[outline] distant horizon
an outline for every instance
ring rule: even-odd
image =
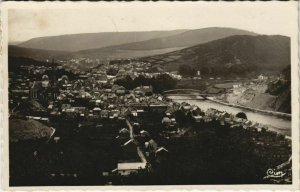
[[[101,3],[94,7],[74,6],[67,9],[63,9],[51,6],[46,8],[36,7],[26,7],[9,9],[8,14],[8,18],[9,42],[23,42],[34,38],[43,37],[67,35],[93,33],[118,32],[167,31],[180,30],[182,29],[191,30],[214,27],[224,27],[244,30],[260,34],[269,35],[276,35],[291,36],[290,30],[294,22],[278,15],[278,12],[292,12],[293,7],[288,4],[282,4],[274,2],[266,4],[262,3],[248,4],[246,6],[242,4],[228,4],[220,6],[216,6],[212,3],[198,2],[178,2],[170,4],[162,2],[150,3],[130,2],[132,3],[117,3],[113,4]]]
[[[186,31],[193,30],[198,30],[196,29],[173,29],[169,30],[157,30],[141,31],[109,31],[95,32],[91,32],[75,33],[59,34],[56,35],[42,36],[33,37],[29,39],[22,41],[13,41],[8,43],[20,43],[28,41],[32,39],[40,38],[51,37],[65,36],[72,35],[88,34],[92,34],[107,33],[119,33],[136,32],[150,32],[167,31],[173,31],[188,30]],[[199,29],[201,29],[200,27]]]
[[[9,45],[14,45],[22,43],[33,39],[42,38],[53,37],[77,35],[90,34],[108,33],[125,33],[142,32],[152,32],[169,31],[182,31],[180,30],[187,32],[185,31],[190,31],[203,29],[216,28],[223,28],[240,30],[249,32],[254,33],[257,35],[269,35],[267,36],[278,35],[283,36],[290,37],[290,36],[279,34],[267,34],[257,33],[257,32],[244,29],[239,28],[227,27],[218,26],[214,26],[214,27],[195,28],[187,29],[180,29],[162,30],[158,30],[140,31],[110,31],[96,32],[92,32],[76,33],[62,34],[46,36],[41,36],[33,37],[29,39],[22,41],[8,41]]]
[[[9,43],[20,43],[28,41],[32,39],[42,38],[51,37],[65,36],[72,35],[90,34],[108,33],[125,33],[142,32],[152,32],[169,31],[188,31],[197,30],[201,29],[212,28],[225,28],[241,30],[255,33],[257,32],[242,29],[238,28],[228,27],[222,27],[216,26],[214,27],[209,27],[199,28],[183,29],[179,29],[161,30],[151,30],[143,31],[145,30],[139,31],[109,31],[95,32],[91,32],[75,33],[61,34],[45,36],[41,36],[33,37],[29,39],[22,41],[9,41]],[[261,34],[257,33],[259,35],[263,35],[265,34]]]

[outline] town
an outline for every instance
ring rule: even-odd
[[[100,185],[199,184],[215,184],[246,183],[291,183],[291,141],[289,136],[271,130],[265,125],[247,119],[247,114],[242,112],[234,114],[212,108],[205,110],[200,106],[190,104],[186,102],[177,102],[164,95],[164,91],[174,89],[176,82],[180,82],[182,76],[176,72],[165,72],[159,69],[154,69],[150,63],[132,60],[91,61],[87,59],[64,62],[50,60],[36,64],[20,59],[10,60],[9,78],[10,174],[10,183],[15,186],[34,185]],[[281,178],[267,177],[267,169],[283,170],[286,174]],[[201,80],[201,75],[199,70],[195,80]],[[241,88],[237,85],[235,91]],[[84,65],[85,69],[79,67]]]

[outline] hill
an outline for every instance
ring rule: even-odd
[[[120,45],[110,48],[115,48],[123,50],[147,50],[160,49],[176,47],[189,47],[194,45],[201,44],[211,41],[235,35],[257,35],[255,33],[243,30],[231,28],[212,27],[206,28],[201,29],[191,30],[178,34],[170,36],[152,39],[145,41],[138,42],[127,44]]]
[[[291,66],[289,65],[281,71],[281,78],[271,82],[268,85],[267,93],[268,93],[277,97],[276,102],[274,103],[275,107],[274,105],[275,110],[287,113],[291,113]]]
[[[15,72],[19,70],[21,65],[26,66],[32,65],[43,66],[57,66],[57,63],[48,62],[40,61],[28,58],[21,57],[17,57],[9,56],[8,59],[8,68],[9,72]]]
[[[55,36],[41,37],[31,39],[20,44],[18,46],[27,48],[38,49],[50,50],[65,51],[76,51],[88,49],[98,48],[128,43],[143,41],[155,38],[163,37],[172,35],[184,32],[187,30],[181,29],[182,30],[162,31],[153,31],[131,32],[109,32],[95,33],[75,34]]]
[[[8,48],[8,55],[11,57],[24,57],[39,60],[51,60],[62,56],[66,56],[68,53],[69,52],[50,50],[45,50],[39,49],[25,48],[14,45],[9,45]]]
[[[257,36],[241,35],[232,36],[222,39],[209,42],[169,53],[141,58],[139,59],[143,61],[149,62],[154,66],[158,66],[163,68],[167,71],[173,71],[178,70],[180,65],[186,65],[197,70],[201,70],[201,75],[218,76],[232,76],[230,75],[241,76],[247,75],[252,72],[275,71],[279,71],[290,64],[290,38],[288,37],[276,35],[272,36],[261,35]]]
[[[212,27],[210,28],[206,28],[186,31],[178,34],[142,41],[105,47],[97,49],[92,49],[84,50],[72,53],[73,57],[89,57],[96,58],[94,57],[108,58],[125,58],[140,57],[158,54],[163,54],[169,52],[178,50],[195,45],[204,43],[215,40],[220,39],[234,35],[256,35],[255,33],[243,30],[236,29],[230,28]]]
[[[104,59],[110,58],[115,59],[143,57],[153,55],[162,54],[178,50],[195,45],[200,44],[234,35],[256,35],[255,33],[243,30],[230,28],[212,27],[211,28],[207,28],[192,30],[157,31],[149,32],[118,32],[91,34],[65,35],[53,37],[47,37],[35,38],[23,43],[17,45],[19,48],[12,46],[11,51],[12,56],[27,56],[34,59],[47,59],[48,57],[63,58],[78,58],[82,57]],[[26,48],[23,52],[20,48]]]

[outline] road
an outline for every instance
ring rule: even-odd
[[[130,138],[134,140],[133,128],[131,124],[128,119],[126,119],[126,123],[129,128],[130,132]],[[147,162],[145,157],[143,153],[137,145],[137,150],[138,154],[144,164],[145,163]]]
[[[126,119],[126,123],[129,128],[130,132],[130,138],[133,139],[134,139],[133,132],[133,128],[131,124],[128,119]]]

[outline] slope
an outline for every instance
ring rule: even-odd
[[[256,35],[255,33],[243,30],[230,28],[214,27],[209,27],[211,28],[206,28],[186,31],[182,33],[177,34],[164,37],[156,38],[144,41],[137,42],[117,45],[105,47],[97,49],[92,49],[84,50],[73,53],[73,57],[90,57],[94,58],[98,56],[98,57],[103,58],[109,57],[116,58],[121,58],[140,57],[149,55],[160,54],[182,49],[188,47],[195,45],[204,43],[215,40],[220,39],[234,35]]]
[[[188,65],[197,70],[200,70],[202,75],[215,75],[224,76],[232,75],[243,76],[252,72],[281,70],[286,66],[290,65],[290,38],[288,37],[276,35],[277,36],[269,36],[263,35],[257,36],[239,35],[225,38],[198,45],[170,53],[147,57],[139,58],[143,61],[150,62],[153,66],[157,65],[162,67],[167,71],[171,71],[178,70],[179,65]]]
[[[63,55],[67,55],[69,53],[67,52],[61,51],[47,50],[37,49],[25,48],[14,45],[9,45],[8,48],[8,54],[9,56],[18,57],[24,57],[39,60],[51,60],[59,57]]]
[[[127,43],[129,43],[147,40],[155,38],[163,37],[181,33],[187,30],[183,29],[179,30],[165,31],[153,31],[131,32],[109,32],[95,33],[75,34],[55,36],[41,37],[31,39],[18,45],[18,46],[27,48],[40,49],[50,50],[67,51],[76,51],[88,49],[98,48]]]

